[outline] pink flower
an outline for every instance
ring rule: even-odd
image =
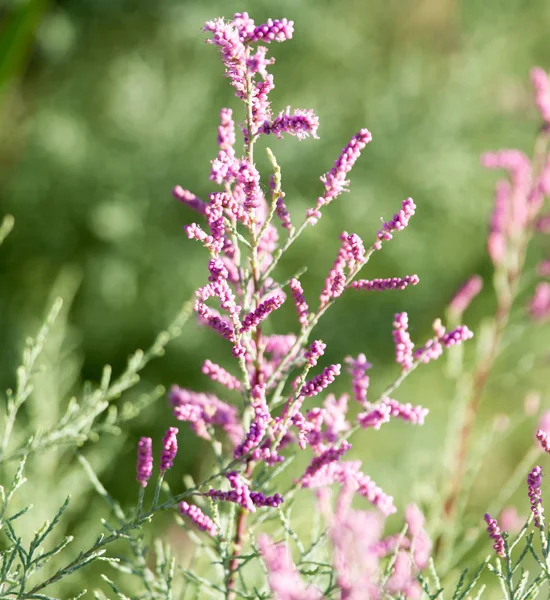
[[[211,518],[206,515],[197,505],[191,505],[184,501],[179,504],[179,511],[182,516],[186,516],[192,520],[196,524],[199,529],[206,532],[214,538],[218,533],[218,528]]]
[[[489,535],[494,541],[493,547],[497,555],[501,557],[505,557],[505,549],[504,540],[501,533],[497,520],[493,518],[487,513],[483,516],[488,526],[487,531]]]
[[[277,600],[322,600],[323,596],[320,590],[311,586],[307,586],[302,580],[295,566],[292,561],[288,548],[282,543],[276,544],[266,535],[264,534],[258,537],[258,545],[267,569],[270,588]]]
[[[478,275],[474,275],[467,280],[454,296],[449,305],[449,312],[458,317],[462,315],[469,306],[474,298],[481,292],[483,285],[483,279]]]
[[[136,478],[140,485],[145,488],[151,476],[153,468],[152,443],[152,439],[148,437],[142,437],[138,444],[137,467],[136,465],[137,476]]]
[[[344,191],[348,188],[349,181],[345,178],[359,157],[361,152],[367,144],[371,141],[372,137],[370,133],[367,129],[361,129],[342,150],[332,169],[320,178],[325,188],[323,195],[318,198],[316,208],[308,210],[307,215],[310,223],[314,225],[321,216],[320,208],[329,204]]]
[[[402,278],[396,277],[383,279],[363,280],[358,280],[351,283],[350,287],[363,290],[372,290],[376,291],[391,290],[395,289],[402,290],[411,285],[416,285],[419,283],[419,279],[417,275],[412,275],[410,276],[406,276]]]
[[[412,368],[414,359],[413,354],[414,345],[411,340],[410,335],[408,332],[408,314],[404,312],[402,313],[396,313],[393,324],[393,333],[396,355],[396,362],[402,367],[402,371],[406,371]]]
[[[542,502],[541,485],[543,474],[541,466],[535,466],[529,474],[527,479],[528,489],[528,494],[531,506],[531,510],[534,515],[534,526],[543,530],[544,524]]]
[[[163,441],[163,449],[161,457],[160,468],[162,473],[171,468],[178,449],[177,438],[178,428],[170,427],[166,432]]]
[[[403,230],[408,224],[410,219],[415,213],[416,206],[412,198],[408,198],[403,201],[401,210],[389,221],[384,223],[382,229],[378,231],[377,239],[373,246],[374,250],[380,250],[382,246],[382,242],[386,240],[391,240],[395,231]]]

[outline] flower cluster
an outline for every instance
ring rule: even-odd
[[[206,359],[201,372],[222,388],[224,396],[173,386],[169,396],[175,419],[188,423],[195,434],[211,444],[222,469],[206,481],[225,476],[226,486],[200,484],[192,493],[213,503],[214,521],[199,508],[181,501],[179,511],[200,529],[216,537],[225,518],[224,508],[233,505],[236,522],[229,527],[235,554],[228,563],[227,586],[232,596],[248,515],[281,507],[285,494],[271,492],[278,465],[301,450],[312,453],[305,469],[295,477],[296,488],[315,490],[320,498],[335,483],[340,490],[336,513],[352,537],[359,535],[358,525],[374,525],[360,567],[366,571],[356,580],[346,532],[331,526],[338,585],[344,595],[348,589],[361,598],[363,584],[374,593],[379,587],[369,577],[380,572],[379,561],[391,551],[397,552],[394,570],[386,585],[388,592],[413,597],[419,592],[415,574],[426,566],[431,547],[419,509],[407,508],[408,535],[396,541],[394,537],[380,539],[384,518],[398,511],[392,498],[364,472],[361,461],[345,459],[353,444],[348,438],[360,429],[376,429],[393,418],[422,426],[429,410],[392,398],[404,374],[376,400],[367,399],[371,365],[364,354],[344,358],[351,380],[351,394],[362,409],[354,418],[348,412],[350,394],[325,394],[341,372],[341,363],[322,364],[326,343],[309,339],[319,320],[348,288],[377,291],[400,290],[419,284],[418,275],[357,280],[369,257],[396,233],[406,227],[417,208],[411,197],[402,202],[401,209],[375,233],[368,249],[357,233],[342,232],[335,260],[320,293],[317,311],[310,307],[298,275],[279,285],[273,273],[284,250],[304,231],[319,220],[322,210],[349,188],[348,175],[372,137],[368,129],[361,129],[342,150],[331,169],[320,178],[324,189],[298,228],[293,227],[281,187],[280,171],[272,152],[267,153],[274,172],[264,186],[254,160],[254,147],[259,137],[272,135],[274,141],[288,134],[301,139],[317,137],[319,119],[312,110],[286,108],[274,114],[269,97],[274,85],[267,43],[290,40],[294,24],[283,18],[256,25],[247,13],[237,13],[232,20],[216,19],[205,24],[209,42],[218,47],[225,70],[238,98],[245,104],[245,121],[239,125],[244,137],[244,155],[238,156],[233,110],[222,108],[217,134],[218,152],[211,165],[210,180],[223,189],[204,194],[203,199],[177,185],[173,195],[194,210],[202,221],[185,226],[188,238],[201,242],[209,256],[207,282],[196,290],[194,308],[199,321],[229,342],[234,366],[228,368]],[[394,322],[395,357],[405,375],[420,363],[436,358],[446,348],[471,338],[471,332],[462,325],[448,331],[438,320],[434,337],[417,350],[409,337],[407,313],[398,313]],[[267,567],[271,590],[280,597],[321,598],[318,588],[304,585],[281,546],[262,536],[257,541]],[[299,333],[272,334],[274,315],[287,298],[287,285],[296,310]],[[174,427],[164,436],[161,473],[172,467],[177,446]],[[144,442],[139,449],[138,480],[143,486],[150,475],[150,447]],[[356,495],[364,497],[378,512],[355,511],[350,507]],[[226,396],[234,393],[234,403]]]
[[[496,519],[492,518],[487,512],[484,516],[484,518],[487,524],[487,531],[489,535],[494,541],[493,547],[497,555],[501,557],[505,557],[505,547],[504,540],[502,536],[500,528]]]
[[[526,241],[534,232],[547,233],[550,215],[542,213],[545,198],[550,197],[550,158],[542,156],[542,160],[532,163],[529,157],[519,150],[502,150],[483,155],[482,164],[487,168],[504,170],[507,174],[507,179],[499,180],[496,185],[495,198],[488,239],[488,250],[497,270],[504,272],[508,280],[516,285],[517,271],[513,257],[521,254]],[[535,92],[535,102],[541,118],[543,132],[550,133],[550,80],[548,74],[540,68],[534,68],[530,74]],[[541,280],[537,285],[528,306],[528,312],[535,321],[546,321],[550,316],[550,283]],[[538,272],[542,277],[547,277],[545,260],[539,265]]]
[[[136,479],[144,489],[145,488],[152,474],[153,464],[152,439],[148,437],[142,437],[138,443],[136,469],[137,474]],[[178,428],[170,427],[166,432],[162,444],[162,450],[160,462],[160,467],[161,475],[173,467],[173,462],[178,450],[177,439]]]

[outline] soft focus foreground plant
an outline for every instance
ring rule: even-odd
[[[417,208],[411,198],[404,200],[400,210],[382,226],[367,249],[358,234],[341,233],[339,251],[313,309],[307,300],[298,275],[278,283],[275,268],[295,239],[322,218],[322,211],[348,187],[347,175],[372,136],[363,128],[346,144],[331,170],[321,177],[324,190],[296,227],[286,206],[279,167],[271,150],[267,150],[272,172],[265,186],[254,163],[254,147],[260,136],[315,138],[319,120],[311,110],[272,112],[268,94],[274,87],[265,43],[286,41],[293,35],[293,23],[283,19],[256,26],[245,12],[228,22],[218,19],[205,24],[208,40],[219,48],[226,73],[244,107],[244,154],[238,157],[232,110],[222,109],[218,136],[219,154],[212,162],[211,180],[222,189],[209,195],[207,203],[178,185],[174,196],[198,212],[205,223],[186,226],[187,237],[200,241],[209,253],[208,282],[196,292],[194,309],[202,323],[227,340],[233,357],[234,373],[207,359],[201,370],[235,402],[174,386],[169,394],[174,416],[211,445],[217,466],[199,485],[184,477],[186,489],[171,491],[163,477],[176,457],[178,428],[170,427],[164,436],[152,498],[145,493],[155,470],[153,439],[142,437],[137,452],[138,499],[135,510],[125,511],[105,490],[85,456],[77,456],[92,485],[111,507],[114,524],[104,522],[105,533],[68,563],[40,579],[38,572],[72,540],[68,537],[46,550],[43,545],[60,521],[69,502],[26,546],[16,531],[15,522],[26,514],[26,508],[7,516],[14,495],[22,485],[27,454],[62,444],[77,445],[120,424],[117,411],[100,424],[96,421],[119,393],[131,385],[147,358],[159,354],[181,323],[159,337],[150,354],[137,354],[118,383],[110,386],[108,370],[98,390],[88,392],[83,403],[71,403],[68,412],[50,430],[9,450],[9,441],[18,411],[32,391],[28,384],[47,332],[44,328],[26,354],[15,394],[9,393],[2,460],[22,459],[2,501],[1,523],[8,541],[2,555],[0,598],[51,598],[42,591],[96,559],[103,558],[108,544],[126,541],[131,552],[110,560],[113,566],[137,579],[135,598],[185,597],[189,589],[198,597],[253,598],[360,598],[440,596],[443,590],[431,560],[432,544],[422,512],[414,503],[406,506],[401,533],[384,535],[385,518],[397,511],[393,498],[364,473],[359,460],[343,460],[352,447],[349,439],[361,429],[378,429],[393,417],[421,425],[429,411],[391,398],[402,382],[419,365],[436,359],[447,349],[472,337],[472,333],[458,322],[481,283],[473,278],[449,306],[450,331],[437,318],[433,337],[414,349],[405,311],[394,315],[393,332],[399,374],[376,399],[368,399],[370,363],[364,355],[342,357],[351,380],[351,394],[320,396],[341,374],[342,364],[328,365],[311,375],[325,353],[324,341],[310,339],[320,319],[347,289],[363,291],[402,289],[419,281],[416,275],[377,279],[357,279],[370,257],[409,223]],[[526,244],[547,191],[546,146],[538,149],[534,176],[516,168],[517,155],[491,155],[486,162],[516,170],[508,196],[513,216],[500,203],[494,215],[489,248],[496,266],[499,303],[489,351],[476,363],[471,394],[455,447],[457,464],[445,503],[439,505],[440,522],[456,521],[468,446],[483,387],[496,355],[521,275]],[[520,560],[512,567],[507,542],[494,519],[485,516],[497,554],[507,558],[506,574],[497,566],[494,571],[506,582],[509,598],[532,597],[549,576],[548,549],[540,504],[540,470],[530,473],[529,490],[535,527],[541,531],[542,549],[538,555],[529,536]],[[152,568],[141,529],[159,510],[178,509],[180,522],[196,545],[191,567],[183,567],[166,544],[156,543]],[[317,525],[307,543],[296,529],[290,510],[299,491],[316,506]],[[297,333],[273,333],[268,317],[291,298],[297,312]],[[532,584],[514,587],[511,576],[530,550],[542,570]],[[294,484],[282,490],[280,475],[302,451],[308,455],[307,468],[294,472]],[[484,562],[471,579],[460,575],[453,598],[466,598],[480,577]],[[446,529],[440,530],[435,549],[438,555],[453,546]],[[360,495],[376,510],[364,511],[352,507]],[[117,598],[127,598],[115,582],[103,576]],[[357,403],[358,411],[347,410],[350,398]],[[541,444],[549,444],[542,429]],[[338,492],[332,502],[331,486]]]

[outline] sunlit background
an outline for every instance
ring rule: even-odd
[[[120,373],[133,350],[146,347],[207,278],[207,257],[199,243],[188,241],[182,227],[196,217],[170,195],[177,183],[203,197],[213,190],[208,174],[215,153],[219,108],[233,107],[237,120],[243,116],[214,48],[205,44],[201,27],[206,20],[247,10],[256,21],[284,16],[295,21],[295,39],[270,48],[276,58],[273,108],[313,108],[320,119],[319,140],[262,139],[256,152],[259,168],[268,173],[264,150],[268,142],[281,164],[287,206],[297,223],[322,190],[318,177],[330,168],[341,148],[359,128],[369,127],[374,137],[351,173],[351,190],[329,206],[316,228],[309,228],[278,269],[282,281],[307,264],[302,281],[309,300],[317,296],[338,249],[338,236],[344,228],[371,243],[382,218],[389,219],[408,195],[413,197],[419,209],[408,227],[368,264],[368,278],[419,274],[421,284],[407,291],[376,294],[348,291],[320,326],[316,336],[327,342],[326,364],[363,351],[372,363],[372,394],[382,390],[399,373],[393,361],[392,316],[397,311],[408,311],[413,339],[423,341],[459,285],[473,272],[484,276],[486,287],[464,319],[474,332],[493,309],[492,269],[484,247],[495,175],[480,168],[479,155],[490,148],[519,147],[530,154],[539,122],[527,73],[534,64],[550,69],[550,3],[546,0],[335,0],[241,0],[63,0],[0,1],[0,214],[13,213],[16,227],[0,250],[0,388],[11,387],[25,337],[34,334],[54,296],[65,297],[64,326],[57,339],[63,357],[32,400],[46,416],[80,389],[83,380],[97,381],[106,362]],[[418,370],[397,394],[399,401],[425,404],[433,412],[422,429],[397,423],[357,437],[353,452],[365,459],[365,471],[403,506],[410,500],[421,502],[429,495],[434,455],[441,454],[452,387],[444,378],[444,360]],[[507,345],[490,381],[477,430],[491,429],[496,414],[521,415],[526,391],[539,390],[547,404],[549,387],[546,329],[523,329],[525,301],[533,290],[533,275],[526,276]],[[135,443],[141,434],[160,440],[165,428],[176,423],[162,397],[118,436],[106,436],[100,448],[86,447],[108,490],[126,506],[135,501]],[[205,357],[233,368],[229,347],[210,331],[199,329],[192,319],[164,356],[150,364],[132,397],[161,383],[211,391],[211,384],[199,371]],[[535,416],[495,447],[483,468],[473,498],[473,526],[497,488],[531,445]],[[84,479],[64,477],[64,463],[54,481],[46,476],[24,492],[53,499],[38,511],[37,522],[76,482],[80,489],[68,528],[89,537],[105,510]],[[183,425],[180,436],[181,452],[169,480],[176,489],[184,472],[199,477],[207,446]],[[296,331],[296,316],[288,304],[274,320],[280,332]],[[528,259],[530,271],[548,247],[536,242]],[[528,501],[522,487],[514,497],[521,514],[527,514]],[[76,576],[74,587],[100,585],[94,580],[83,583]],[[40,457],[51,471],[56,460]],[[343,391],[349,383],[343,379],[334,390]]]

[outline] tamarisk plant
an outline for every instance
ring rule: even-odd
[[[171,490],[164,478],[177,455],[179,428],[169,427],[160,445],[147,436],[140,439],[137,450],[137,502],[127,511],[105,489],[82,450],[76,454],[93,487],[111,508],[112,520],[103,522],[104,529],[91,546],[49,571],[45,568],[65,555],[70,536],[46,548],[69,503],[65,502],[54,517],[26,546],[15,526],[29,508],[9,512],[13,498],[23,485],[27,455],[65,443],[73,447],[104,431],[95,421],[114,398],[132,384],[146,360],[159,354],[184,321],[159,338],[149,353],[137,354],[118,383],[110,384],[110,371],[92,396],[103,406],[79,427],[62,428],[72,414],[82,414],[79,404],[47,435],[42,434],[8,452],[8,442],[3,445],[2,460],[21,462],[11,482],[1,496],[0,526],[7,540],[0,557],[0,598],[49,598],[52,586],[94,561],[103,560],[132,578],[132,599],[186,598],[189,591],[197,598],[276,598],[282,600],[443,597],[444,591],[432,560],[432,543],[422,511],[414,503],[405,506],[401,533],[384,534],[386,517],[399,512],[389,490],[382,490],[363,469],[361,461],[346,459],[356,435],[398,419],[422,426],[429,410],[393,398],[400,385],[415,369],[472,337],[471,331],[458,321],[480,287],[480,279],[472,279],[450,305],[447,327],[440,318],[433,322],[433,337],[417,345],[410,337],[407,312],[396,313],[392,324],[398,375],[377,398],[369,398],[371,364],[364,354],[342,357],[341,363],[322,365],[326,344],[314,335],[316,327],[342,294],[405,289],[420,282],[415,274],[376,279],[359,279],[370,258],[410,223],[417,207],[411,198],[404,199],[394,216],[385,221],[367,246],[358,234],[344,231],[334,243],[336,257],[318,294],[303,289],[299,273],[287,281],[277,281],[277,268],[289,247],[320,220],[330,204],[348,190],[348,174],[373,137],[367,129],[360,129],[343,148],[332,168],[322,175],[319,197],[296,223],[288,208],[275,155],[267,149],[271,171],[264,185],[253,157],[259,137],[317,138],[318,118],[310,109],[273,111],[268,97],[274,86],[267,44],[291,39],[294,23],[283,18],[258,25],[245,13],[237,13],[231,21],[216,19],[206,23],[207,41],[217,47],[228,78],[244,108],[238,128],[230,108],[221,109],[218,130],[218,155],[212,162],[210,179],[218,188],[204,199],[177,185],[174,197],[197,212],[199,222],[184,227],[189,239],[201,242],[210,258],[204,284],[195,293],[193,308],[201,323],[226,340],[233,367],[225,368],[206,358],[201,370],[221,392],[204,393],[173,385],[168,397],[176,420],[189,423],[193,434],[211,446],[217,464],[200,484],[185,476],[183,489]],[[507,562],[493,567],[509,599],[534,597],[548,578],[548,533],[544,533],[540,493],[541,470],[530,473],[529,488],[532,516],[518,537],[527,540],[518,560],[512,563],[511,552],[515,547],[488,513],[486,519],[496,554]],[[497,311],[494,346],[478,367],[477,386],[462,428],[457,474],[443,512],[449,519],[456,517],[455,492],[460,491],[466,451],[481,392],[509,314],[525,252],[527,224],[532,225],[540,209],[520,212],[524,221],[519,233],[502,216],[493,218],[491,252],[510,251],[516,262],[495,262],[507,303]],[[168,543],[156,542],[153,561],[149,558],[143,528],[159,511],[172,511],[194,544],[192,560],[185,568]],[[9,396],[6,427],[8,441],[21,406],[33,392],[27,385],[46,332],[41,332],[26,354],[15,397]],[[295,528],[291,510],[302,493],[316,506],[312,535],[306,540]],[[291,301],[297,314],[295,332],[273,333],[269,316]],[[453,600],[470,597],[489,559],[469,579],[465,570],[456,583]],[[529,552],[542,570],[529,585],[524,574],[516,585],[512,577]],[[308,465],[294,473],[293,483],[283,490],[280,476],[302,452]],[[349,378],[350,393],[337,396],[325,392],[342,373],[342,365]],[[118,599],[130,598],[116,581],[103,574],[103,582]],[[527,531],[531,522],[541,532],[542,550],[536,550]],[[106,550],[119,541],[130,551],[121,556],[107,557]],[[547,192],[542,174],[536,180],[536,207]],[[359,496],[373,505],[369,511],[353,507]],[[546,432],[536,434],[544,451],[550,447]],[[237,150],[236,129],[243,135],[243,153]],[[104,592],[96,589],[96,598],[107,598]],[[359,411],[347,409],[355,402]],[[116,416],[107,425],[119,424]]]
[[[267,568],[270,590],[278,597],[322,598],[337,594],[347,597],[377,596],[386,592],[414,596],[421,590],[414,574],[428,565],[430,541],[423,527],[423,517],[413,505],[408,519],[408,536],[382,538],[383,518],[397,511],[392,498],[361,470],[360,461],[343,460],[353,445],[347,440],[360,429],[378,429],[393,417],[422,425],[428,411],[422,407],[403,404],[390,396],[418,365],[438,358],[444,349],[470,339],[472,333],[461,324],[448,332],[439,319],[434,322],[434,336],[416,349],[409,334],[407,313],[396,314],[393,333],[400,374],[376,400],[367,399],[370,364],[364,355],[344,357],[351,378],[353,397],[361,409],[354,423],[347,419],[348,396],[327,395],[322,403],[319,397],[341,374],[342,364],[329,364],[314,376],[309,373],[321,362],[326,346],[322,340],[312,339],[315,326],[346,290],[368,291],[402,289],[420,282],[417,275],[368,280],[358,278],[371,256],[407,226],[417,207],[411,197],[404,200],[399,211],[382,226],[367,249],[359,234],[343,232],[334,264],[328,273],[315,308],[307,297],[298,276],[280,284],[275,277],[277,263],[297,238],[321,219],[324,210],[348,188],[347,175],[373,137],[367,129],[360,129],[342,150],[333,167],[321,177],[323,188],[314,206],[294,225],[281,186],[281,173],[272,150],[267,151],[272,170],[268,185],[263,187],[254,162],[254,147],[260,136],[317,138],[318,118],[311,110],[287,108],[275,115],[268,98],[274,86],[266,43],[287,41],[294,31],[291,21],[274,19],[258,27],[245,12],[228,21],[218,19],[205,24],[209,42],[218,47],[227,77],[245,108],[243,124],[244,154],[238,158],[232,110],[221,109],[218,131],[219,154],[212,162],[210,179],[223,188],[208,195],[208,202],[178,185],[173,192],[178,199],[201,215],[206,223],[193,223],[185,227],[188,237],[202,243],[209,254],[208,282],[196,292],[195,310],[201,322],[227,341],[236,365],[233,373],[207,359],[202,370],[212,381],[241,397],[241,410],[217,396],[174,386],[169,396],[176,419],[189,422],[195,434],[211,442],[227,483],[225,487],[198,486],[196,504],[181,502],[179,512],[212,537],[218,547],[223,571],[220,585],[229,599],[246,593],[248,577],[241,573],[250,563],[250,549],[256,548]],[[311,553],[293,533],[288,532],[302,557],[297,567],[288,563],[288,550],[257,530],[271,512],[279,514],[286,530],[291,524],[284,507],[300,488],[315,489],[331,527],[327,531],[334,550],[334,563],[319,565],[315,572],[327,581],[310,585],[300,580],[298,567],[304,567]],[[286,493],[275,492],[276,477],[294,453],[309,449],[314,453],[309,465]],[[291,295],[297,314],[297,333],[268,334],[268,319]],[[145,486],[151,465],[151,440],[143,438],[138,454],[138,480]],[[364,496],[379,513],[360,513],[351,508],[354,495]],[[332,513],[325,489],[336,482],[340,488],[336,512]],[[385,573],[379,561],[392,554],[395,566]],[[303,407],[313,397],[318,405],[308,410]],[[226,444],[218,442],[220,434],[225,435]],[[362,532],[368,525],[370,532],[366,539]]]

